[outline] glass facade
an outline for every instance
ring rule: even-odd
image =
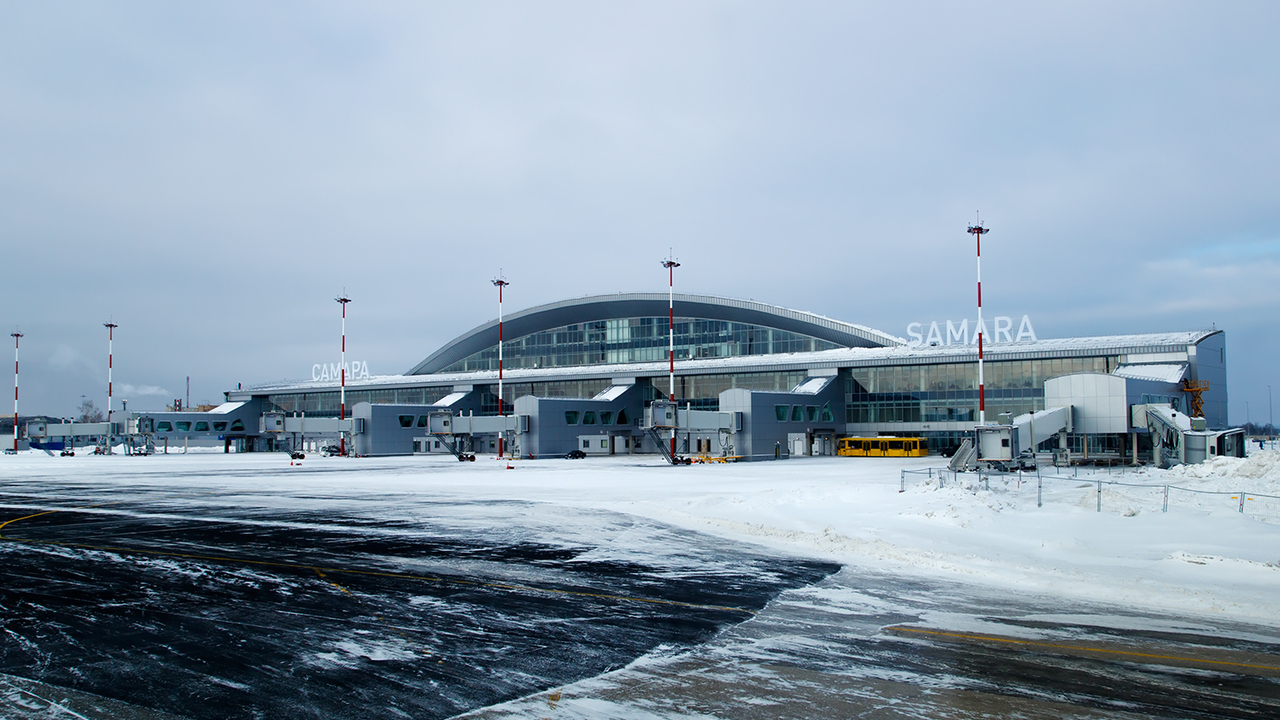
[[[584,379],[578,380],[547,382],[503,382],[503,395],[505,412],[510,413],[515,399],[529,394],[537,397],[590,398],[613,385],[610,379]],[[497,384],[495,381],[483,396],[483,414],[497,414]]]
[[[793,389],[808,377],[805,371],[771,372],[681,376],[675,377],[675,397],[682,407],[686,405],[696,410],[719,410],[719,394],[724,390],[732,388],[742,388],[751,390],[785,392]],[[667,398],[670,387],[669,377],[649,378],[644,398],[646,404],[654,399]]]
[[[662,361],[668,359],[668,317],[641,317],[600,321],[562,326],[503,342],[503,364],[505,368],[538,368]],[[677,317],[675,321],[675,359],[730,357],[825,350],[841,347],[833,343],[809,336],[752,324],[703,319]],[[497,369],[497,345],[447,366],[440,372],[465,372]]]
[[[336,391],[321,391],[278,394],[268,395],[263,412],[305,413],[310,416],[321,417],[339,417],[340,393]],[[356,403],[367,402],[374,404],[413,404],[424,405],[434,403],[451,393],[451,387],[433,387],[429,388],[405,388],[350,390],[346,392],[347,417],[351,415],[351,409]]]
[[[914,422],[976,422],[978,418],[977,362],[859,368],[846,371],[846,421],[852,423]],[[984,364],[987,420],[992,422],[999,413],[1011,412],[1014,416],[1043,409],[1043,382],[1053,377],[1084,372],[1110,373],[1118,363],[1116,356],[988,362]]]

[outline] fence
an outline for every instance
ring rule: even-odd
[[[1145,483],[1125,482],[1119,479],[1135,473],[1123,468],[1074,467],[1067,469],[1053,467],[1053,474],[1044,473],[1039,466],[1035,471],[1004,472],[995,470],[959,473],[945,468],[905,469],[900,470],[900,493],[906,491],[908,475],[927,477],[929,482],[936,477],[939,489],[945,488],[948,482],[972,489],[990,490],[992,478],[1004,481],[1006,488],[1012,483],[1016,485],[1015,492],[1021,492],[1023,483],[1035,482],[1037,507],[1043,507],[1045,484],[1079,483],[1083,481],[1094,486],[1096,497],[1095,511],[1102,512],[1104,488],[1132,488],[1156,491],[1161,511],[1168,512],[1172,499],[1175,503],[1179,493],[1210,498],[1229,498],[1238,512],[1245,513],[1247,508],[1263,508],[1248,503],[1264,503],[1271,512],[1258,512],[1259,519],[1274,519],[1280,522],[1280,496],[1250,492],[1242,487],[1237,491],[1202,490],[1184,487],[1169,483]],[[1143,502],[1142,498],[1127,497],[1123,499]]]

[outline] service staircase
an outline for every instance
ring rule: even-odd
[[[652,438],[655,444],[666,461],[673,465],[686,465],[691,463],[690,458],[683,458],[671,452],[670,437],[665,437],[660,428],[652,427],[647,427],[646,431],[649,437]]]
[[[475,461],[476,457],[474,453],[463,452],[463,436],[439,434],[432,434],[431,437],[438,440],[460,461]]]
[[[966,472],[975,466],[976,454],[976,450],[970,438],[966,438],[953,455],[948,465],[948,469],[954,472]]]

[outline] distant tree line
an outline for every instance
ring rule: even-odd
[[[1276,428],[1270,423],[1262,425],[1251,422],[1246,422],[1243,426],[1246,436],[1272,436],[1276,435]]]
[[[77,413],[72,420],[78,423],[93,423],[104,422],[105,416],[101,409],[97,408],[92,400],[84,399],[77,409]],[[20,416],[17,423],[22,426],[29,422],[36,421],[42,421],[50,423],[60,423],[65,422],[67,418],[39,415]],[[13,415],[0,416],[0,434],[7,435],[13,435],[14,419]]]

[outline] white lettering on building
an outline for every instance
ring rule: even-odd
[[[312,381],[340,381],[343,365],[338,363],[318,363],[312,365]],[[347,380],[368,379],[370,375],[366,361],[349,361],[345,366]]]
[[[1027,341],[1034,341],[1038,340],[1029,316],[1023,314],[1015,336],[1013,332],[1013,318],[1008,316],[997,316],[993,318],[994,333],[989,332],[985,320],[970,326],[970,322],[967,318],[957,323],[951,320],[945,320],[945,333],[937,320],[929,323],[927,333],[923,331],[924,324],[920,322],[912,322],[907,326],[908,346],[927,346],[977,345],[978,335],[982,334],[984,344],[1009,343]]]

